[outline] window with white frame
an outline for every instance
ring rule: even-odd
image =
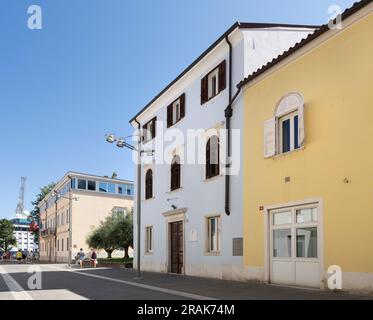
[[[301,94],[297,93],[290,93],[281,99],[276,108],[274,117],[264,122],[264,157],[268,158],[279,154],[283,154],[300,148],[304,143],[305,138],[304,117],[304,100]]]
[[[153,251],[153,227],[151,226],[147,226],[145,231],[145,252],[148,253],[152,253]]]
[[[220,219],[219,215],[214,217],[208,217],[207,220],[207,252],[210,253],[215,253],[220,252]]]

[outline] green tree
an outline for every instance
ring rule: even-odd
[[[129,247],[133,246],[133,216],[132,212],[127,212],[126,214],[123,212],[119,212],[110,214],[97,228],[93,230],[87,238],[87,244],[91,247],[99,249],[104,249],[108,254],[108,258],[112,258],[112,252],[117,249],[124,249],[125,253],[125,258],[129,258]]]
[[[100,223],[100,225],[91,232],[87,238],[86,242],[90,247],[98,249],[102,249],[106,251],[108,255],[107,259],[112,257],[112,252],[119,247],[117,247],[116,240],[112,233],[113,227],[111,219],[106,219],[105,221]]]
[[[14,227],[13,223],[8,220],[4,219],[3,219],[1,220],[0,221],[0,245],[3,251],[7,253],[12,247],[17,245],[17,243],[16,239],[13,234],[14,228]]]
[[[56,185],[57,184],[53,182],[41,188],[39,192],[36,196],[34,201],[32,201],[33,209],[30,213],[30,218],[31,216],[32,220],[36,222],[39,227],[40,223],[40,210],[38,206],[38,205],[46,196],[49,192],[53,190],[53,189]],[[39,243],[39,233],[35,231],[33,232],[34,236],[34,239],[35,243]]]
[[[125,253],[124,258],[127,259],[129,258],[129,248],[133,246],[133,211],[127,211],[127,214],[119,213],[113,215],[114,222],[114,236],[116,237],[116,241],[119,247],[124,249]]]

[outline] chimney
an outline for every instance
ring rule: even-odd
[[[117,179],[118,175],[116,172],[113,172],[112,176],[110,177],[113,179]]]

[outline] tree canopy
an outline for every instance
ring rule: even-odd
[[[53,182],[49,184],[41,188],[39,192],[36,196],[34,201],[32,201],[33,209],[30,213],[30,215],[33,221],[32,226],[33,227],[29,230],[34,234],[34,240],[37,244],[38,242],[38,238],[39,234],[38,232],[39,228],[35,226],[40,226],[40,210],[38,206],[38,205],[55,186],[57,184]]]
[[[124,249],[125,253],[125,258],[129,258],[129,247],[133,246],[133,216],[132,212],[114,212],[109,215],[105,220],[101,222],[99,226],[93,230],[87,239],[87,244],[91,247],[98,249],[104,249],[108,254],[108,258],[111,258],[112,252],[117,249]]]
[[[5,252],[8,252],[12,247],[17,245],[17,243],[16,239],[13,234],[14,228],[14,226],[12,222],[6,219],[2,219],[1,221],[0,219],[0,245],[1,249]]]

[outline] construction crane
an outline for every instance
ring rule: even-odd
[[[25,177],[21,177],[21,187],[20,189],[18,201],[15,214],[23,214],[24,212],[24,204],[25,190],[26,182],[27,178]]]

